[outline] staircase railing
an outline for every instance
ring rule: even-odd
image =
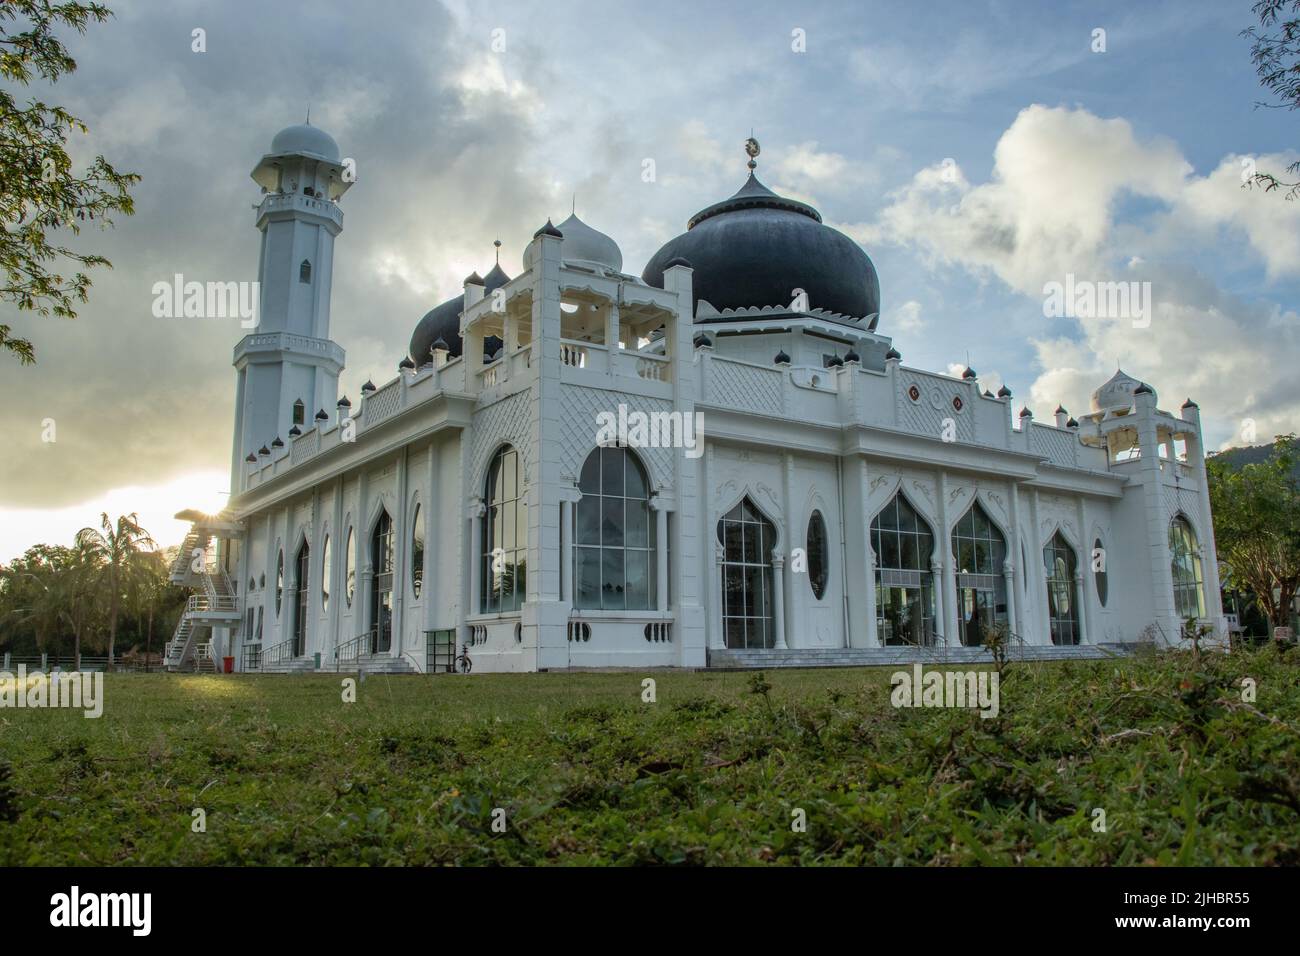
[[[362,658],[372,656],[375,652],[377,642],[378,628],[373,628],[358,637],[338,645],[335,649],[336,672],[342,669],[344,665],[358,663]]]
[[[264,670],[268,667],[275,667],[295,658],[294,650],[295,640],[291,639],[264,650],[260,655],[259,669]]]

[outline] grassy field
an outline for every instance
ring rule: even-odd
[[[1270,864],[1300,864],[1300,651],[1266,650],[1194,661],[1186,654],[1102,662],[1011,664],[1002,678],[1000,716],[987,721],[971,710],[892,708],[889,669],[742,673],[610,673],[369,678],[345,704],[339,677],[109,675],[102,719],[56,710],[0,710],[0,864]],[[1241,678],[1257,681],[1257,700],[1242,701]],[[643,703],[641,680],[656,679],[656,702]],[[206,814],[206,832],[193,832],[194,809]],[[493,829],[495,808],[504,811],[504,833]],[[1096,808],[1105,810],[1105,832],[1096,829]],[[791,825],[805,815],[806,833]]]

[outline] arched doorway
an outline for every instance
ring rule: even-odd
[[[1054,645],[1074,645],[1080,642],[1078,591],[1075,580],[1077,563],[1074,551],[1058,530],[1044,548],[1043,557],[1045,570],[1050,634]]]
[[[775,647],[775,623],[772,564],[772,552],[776,542],[776,529],[747,496],[718,521],[717,534],[725,552],[722,570],[722,620],[725,643],[728,649],[769,648]]]
[[[294,657],[302,657],[306,652],[307,622],[309,603],[309,582],[310,550],[308,542],[304,540],[299,549],[296,561],[296,597],[293,640],[294,638],[293,653]]]
[[[373,571],[372,596],[370,621],[371,653],[388,653],[392,648],[393,585],[395,554],[394,530],[392,521],[386,510],[381,512],[372,536],[372,551],[371,555]]]
[[[882,645],[932,645],[935,639],[933,574],[929,568],[935,539],[930,527],[900,491],[874,518],[871,525],[871,543],[876,555],[876,630]]]
[[[977,501],[958,522],[952,533],[952,550],[955,560],[959,639],[963,646],[982,646],[987,629],[996,624],[1007,624],[1007,594],[1003,572],[1006,559],[1006,540]]]

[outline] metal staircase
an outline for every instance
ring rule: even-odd
[[[194,591],[187,600],[164,656],[164,668],[169,671],[191,670],[210,673],[216,671],[212,638],[212,627],[225,627],[240,624],[241,616],[233,585],[226,573],[211,560],[208,553],[211,534],[196,524],[187,535],[170,570],[170,580],[174,584],[190,587]]]

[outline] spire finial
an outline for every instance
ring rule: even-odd
[[[753,135],[751,129],[751,136],[745,141],[744,145],[745,151],[749,158],[747,165],[751,172],[756,168],[756,157],[760,154],[761,150],[760,145]]]
[[[572,195],[571,211],[571,215],[576,215],[576,191]]]
[[[499,267],[499,261],[500,249],[502,244],[501,240],[497,239],[494,242],[494,246],[496,250],[496,263]]]
[[[306,125],[310,125],[310,104],[308,104],[306,110]]]

